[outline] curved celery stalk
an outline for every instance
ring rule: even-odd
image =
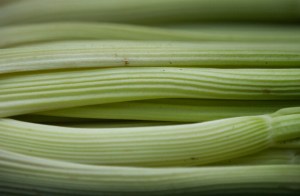
[[[229,160],[219,163],[213,165],[221,166],[230,165],[264,165],[293,164],[300,164],[300,150],[288,149],[273,149],[273,148],[264,151],[243,157],[237,158],[238,159]]]
[[[105,122],[86,123],[68,123],[62,124],[59,126],[82,128],[114,128],[133,127],[142,127],[161,126],[174,125],[178,125],[178,123],[170,122],[151,121],[106,121],[108,122],[103,121]]]
[[[57,23],[35,24],[22,25],[5,27],[0,28],[0,47],[3,48],[47,42],[73,40],[99,40],[103,39],[128,40],[150,40],[197,41],[222,41],[251,42],[255,41],[260,42],[300,42],[300,29],[296,27],[276,26],[265,27],[257,26],[226,26],[227,28],[217,26],[211,27],[201,26],[195,31],[173,29],[149,27],[123,24],[95,23],[65,22]]]
[[[255,153],[270,147],[274,143],[299,137],[300,135],[300,114],[293,114],[281,116],[271,117],[271,115],[259,116],[239,117],[193,124],[130,128],[96,128],[92,129],[76,128],[70,128],[29,123],[8,119],[0,119],[0,148],[31,155],[91,164],[143,166],[181,166],[200,165],[223,161]]]
[[[52,124],[69,123],[90,123],[102,121],[101,119],[97,119],[79,118],[65,117],[47,116],[43,115],[27,114],[29,115],[25,115],[13,116],[12,118],[17,120],[29,122],[47,124]]]
[[[249,1],[233,0],[155,0],[148,1],[132,0],[91,0],[87,1],[77,0],[27,0],[10,4],[0,9],[0,25],[5,25],[40,22],[61,21],[94,21],[134,23],[145,24],[154,24],[200,22],[220,22],[224,21],[235,22],[242,22],[246,21],[251,22],[299,22],[299,0],[253,0]]]
[[[40,44],[25,47],[6,49],[1,51],[0,56],[0,74],[29,71],[38,71],[60,69],[71,69],[99,67],[153,67],[207,67],[230,68],[245,68],[249,67],[256,68],[296,68],[300,67],[300,45],[297,43],[270,43],[266,44],[258,43],[229,43],[219,42],[207,43],[151,41],[76,41]]]
[[[49,73],[30,73],[19,75],[11,75],[3,76],[0,81],[0,116],[3,117],[36,112],[79,106],[137,100],[161,98],[199,98],[247,100],[297,100],[300,96],[300,69],[210,69],[188,68],[161,68],[145,67],[143,68],[119,68],[97,69],[53,72]]]
[[[239,195],[249,191],[254,194],[266,193],[274,195],[296,195],[300,190],[300,165],[278,165],[254,166],[208,167],[186,168],[145,168],[102,166],[96,166],[72,163],[28,156],[1,150],[0,153],[0,191],[9,195],[24,193],[31,195],[38,193],[44,195],[131,195],[218,195],[231,194]]]
[[[38,113],[40,116],[66,117],[86,118],[95,119],[116,119],[139,120],[167,121],[188,122],[198,122],[226,118],[242,116],[247,116],[271,113],[283,108],[288,107],[299,106],[299,101],[252,101],[244,100],[246,101],[232,100],[213,100],[191,99],[156,99],[152,100],[146,100],[115,103],[107,104],[93,105],[49,111]]]
[[[29,114],[27,115],[13,116],[12,118],[16,120],[35,123],[52,125],[56,125],[70,127],[83,127],[81,128],[88,127],[100,128],[115,127],[128,127],[133,126],[137,127],[142,126],[152,126],[161,125],[182,124],[178,122],[155,121],[130,120],[122,120],[102,119],[80,118],[65,117],[51,116],[37,115],[33,114]]]

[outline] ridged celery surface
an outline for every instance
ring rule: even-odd
[[[220,0],[153,0],[149,1],[131,0],[91,0],[87,1],[77,0],[26,0],[9,4],[0,8],[0,25],[5,25],[40,22],[63,21],[94,21],[134,23],[145,24],[187,23],[196,22],[220,22],[224,21],[237,22],[299,22],[299,0]]]
[[[139,120],[166,121],[187,122],[198,122],[232,117],[256,115],[270,113],[274,112],[282,108],[289,107],[298,106],[300,105],[298,100],[292,101],[291,100],[287,101],[252,101],[248,100],[244,101],[234,100],[216,100],[194,99],[155,99],[153,100],[144,100],[138,101],[122,102],[107,104],[92,105],[86,106],[62,109],[38,113],[42,118],[47,116],[60,117],[71,117],[93,119],[116,119]]]
[[[126,101],[160,98],[199,98],[247,100],[298,100],[300,97],[300,69],[213,69],[152,67],[134,68],[128,68],[123,68],[95,69],[39,73],[32,72],[27,74],[2,76],[0,83],[0,116],[4,117],[41,111],[88,105]]]
[[[21,25],[5,27],[0,28],[0,48],[13,47],[47,42],[73,40],[107,40],[111,39],[120,40],[161,40],[165,41],[169,40],[180,41],[201,41],[254,42],[300,42],[300,28],[296,27],[276,26],[269,26],[265,27],[252,25],[240,25],[230,26],[226,28],[217,26],[205,26],[203,25],[192,31],[183,29],[183,30],[141,26],[124,24],[95,23],[65,22],[56,23],[36,24]]]
[[[253,194],[260,193],[278,195],[297,195],[300,190],[300,165],[280,165],[254,166],[210,167],[184,168],[145,168],[102,166],[95,166],[52,160],[24,155],[2,150],[0,152],[0,191],[5,194],[10,195],[17,194],[28,195],[32,195],[37,193],[45,195],[152,195],[202,195],[231,194],[238,195],[246,193]]]
[[[107,41],[75,41],[41,44],[31,46],[1,50],[0,57],[0,74],[29,71],[51,70],[58,69],[66,69],[100,67],[141,67],[145,66],[168,67],[203,67],[226,68],[300,68],[300,45],[297,43],[270,43],[266,44],[258,43],[230,43],[226,42],[222,43],[218,42],[207,43],[152,41]]]
[[[89,128],[68,128],[64,127],[43,125],[18,121],[10,119],[0,119],[0,148],[30,155],[90,164],[117,165],[144,166],[183,166],[200,165],[223,161],[255,153],[271,147],[275,143],[300,137],[300,113],[299,109],[288,115],[268,115],[231,118],[201,123],[178,125],[148,127],[118,128]]]

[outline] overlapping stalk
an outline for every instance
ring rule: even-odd
[[[296,106],[300,105],[298,100],[290,101],[283,100],[277,101],[255,101],[247,100],[243,101],[233,100],[216,100],[194,99],[154,99],[152,100],[146,100],[105,104],[94,105],[62,109],[38,113],[39,117],[46,118],[50,116],[57,117],[70,117],[92,119],[116,119],[139,120],[166,121],[183,122],[197,122],[213,120],[232,117],[256,115],[270,113],[274,112],[282,108]],[[173,112],[175,111],[181,111],[179,112]]]
[[[217,99],[256,100],[278,100],[282,99],[291,100],[297,100],[300,96],[300,69],[294,69],[271,70],[267,69],[208,69],[186,68],[159,68],[145,67],[143,68],[124,68],[96,69],[54,72],[50,73],[31,73],[19,75],[10,75],[4,76],[0,82],[0,116],[4,117],[15,115],[69,107],[106,103],[157,98],[206,98]]]
[[[273,1],[265,0],[240,1],[236,0],[171,0],[154,0],[141,2],[138,0],[90,0],[86,2],[79,0],[42,0],[25,0],[9,4],[0,9],[0,25],[22,24],[27,23],[61,21],[76,21],[119,22],[143,24],[161,24],[180,23],[203,22],[241,21],[246,22],[297,22],[299,19],[299,0],[271,0]],[[37,7],[39,8],[32,11],[31,9]]]
[[[40,192],[51,195],[121,195],[186,195],[201,194],[205,195],[228,194],[233,194],[238,195],[246,192],[256,194],[260,193],[293,195],[300,191],[300,165],[279,165],[257,166],[211,167],[189,168],[141,168],[85,165],[28,156],[0,150],[0,191],[6,194],[16,194],[31,195]]]
[[[298,43],[271,43],[267,44],[251,43],[203,43],[151,41],[153,42],[141,41],[77,41],[75,42],[64,42],[43,44],[3,50],[0,54],[0,75],[11,73],[29,71],[39,71],[61,69],[96,68],[115,67],[184,67],[241,68],[298,68],[300,65],[300,48]]]
[[[253,25],[221,27],[216,25],[211,26],[203,25],[192,31],[187,28],[182,28],[178,27],[173,29],[121,24],[100,23],[91,23],[57,22],[58,23],[35,24],[19,25],[0,28],[0,47],[5,48],[49,42],[72,40],[109,40],[113,39],[118,40],[136,40],[187,41],[215,41],[226,42],[258,42],[262,43],[279,42],[300,42],[300,29],[296,27],[264,27]]]
[[[277,142],[293,139],[300,136],[300,115],[298,110],[296,114],[282,115],[273,115],[241,117],[225,119],[194,124],[129,128],[88,129],[80,128],[68,128],[27,123],[14,120],[4,119],[0,121],[1,148],[13,151],[31,155],[83,163],[109,165],[153,166],[182,166],[206,164],[217,162],[243,156],[264,150]],[[21,145],[18,144],[22,141]]]

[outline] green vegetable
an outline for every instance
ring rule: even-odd
[[[79,106],[126,101],[137,100],[160,98],[198,98],[248,100],[297,100],[300,96],[300,69],[209,69],[187,68],[160,68],[144,67],[142,68],[119,68],[58,71],[49,73],[39,73],[33,72],[25,74],[7,75],[2,77],[0,81],[0,117],[5,117],[22,114]]]
[[[201,123],[178,125],[148,127],[114,128],[91,128],[70,128],[55,126],[42,125],[18,121],[10,119],[0,119],[0,148],[30,155],[83,163],[106,165],[154,166],[182,166],[201,165],[223,161],[255,153],[263,150],[271,146],[275,143],[300,137],[300,108],[287,115],[279,115],[276,113],[271,115],[240,117],[212,121]]]
[[[254,166],[210,167],[184,168],[141,168],[127,167],[97,166],[78,164],[35,157],[18,154],[12,152],[0,150],[0,191],[8,195],[20,194],[25,195],[33,195],[38,192],[47,195],[148,195],[217,195],[231,194],[239,195],[244,193],[280,195],[297,195],[300,190],[300,165],[278,165]]]
[[[113,127],[127,127],[134,126],[132,127],[145,126],[168,125],[173,124],[181,124],[178,122],[154,121],[131,120],[124,120],[102,119],[81,118],[63,117],[49,116],[30,114],[26,114],[28,115],[13,116],[12,118],[16,120],[35,123],[52,125],[56,125],[70,127],[96,127],[100,128]]]
[[[27,0],[9,4],[0,9],[0,25],[6,25],[41,22],[42,23],[56,21],[80,21],[115,22],[146,24],[190,23],[193,22],[222,22],[226,21],[231,22],[280,22],[284,23],[289,22],[299,22],[299,0],[293,0],[220,0],[153,0],[149,1],[131,0],[91,0],[87,1],[77,0]]]
[[[0,54],[0,74],[29,71],[36,71],[60,69],[72,69],[97,67],[101,68],[108,67],[144,67],[198,67],[233,68],[245,68],[249,67],[256,68],[300,68],[300,45],[297,43],[271,43],[267,44],[255,43],[194,43],[190,42],[136,41],[77,41],[75,42],[64,42],[43,44],[11,49],[2,50]]]
[[[300,47],[300,0],[93,0],[0,0],[0,195],[53,195],[57,196],[74,195],[126,196],[183,195],[299,195],[300,189]]]
[[[225,28],[221,26],[207,26],[202,25],[193,31],[184,29],[180,30],[176,29],[172,29],[151,27],[123,24],[93,23],[58,22],[56,23],[34,24],[12,26],[0,28],[0,48],[20,46],[21,45],[28,45],[46,42],[74,40],[99,40],[103,39],[128,40],[160,40],[165,41],[169,40],[188,41],[198,41],[253,42],[300,42],[300,30],[298,27],[270,26],[265,27],[252,25],[247,26],[243,25],[230,26]]]
[[[242,101],[236,100],[216,100],[194,99],[156,99],[152,100],[146,100],[116,103],[84,106],[37,113],[42,117],[53,116],[58,118],[61,117],[71,117],[93,119],[116,119],[139,120],[166,121],[189,122],[198,122],[226,118],[242,116],[247,116],[271,113],[282,108],[297,106],[299,105],[299,101],[295,100],[296,101],[252,101],[246,100]]]

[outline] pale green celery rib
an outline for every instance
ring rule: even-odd
[[[191,98],[245,100],[299,100],[300,96],[300,69],[215,69],[152,67],[132,68],[115,68],[80,70],[67,70],[48,73],[29,73],[3,76],[0,81],[0,116],[5,117],[22,114],[79,106],[128,101],[162,98]]]
[[[0,150],[0,192],[6,191],[9,194],[18,193],[20,189],[26,193],[48,195],[136,195],[210,195],[223,194],[259,193],[295,195],[300,191],[300,165],[282,165],[218,167],[170,168],[146,168],[103,166],[96,166],[72,163],[23,155],[3,150]]]
[[[254,154],[242,157],[236,159],[228,160],[219,163],[213,164],[217,166],[242,165],[267,165],[288,164],[300,164],[300,150],[298,149],[276,149],[272,148],[258,153],[254,153]]]
[[[27,0],[10,4],[0,9],[0,25],[5,25],[29,23],[42,23],[56,21],[86,21],[109,22],[148,24],[182,23],[197,22],[222,22],[226,21],[233,22],[299,22],[299,0],[253,0],[249,1],[229,0],[155,0],[148,1],[132,0],[91,0],[84,2],[81,0]],[[31,10],[36,7],[40,9]]]
[[[234,68],[300,68],[300,46],[297,42],[293,43],[253,43],[209,42],[203,43],[197,42],[153,41],[126,41],[106,40],[96,41],[67,41],[51,43],[31,45],[17,48],[1,49],[0,56],[0,74],[5,74],[18,72],[35,71],[62,69],[77,69],[81,68],[106,67],[193,67]]]
[[[111,39],[120,40],[147,40],[194,41],[217,41],[256,42],[300,42],[300,27],[273,26],[265,27],[252,25],[248,26],[244,26],[238,25],[225,28],[221,26],[208,27],[204,26],[196,31],[161,28],[131,25],[126,24],[100,23],[65,22],[56,22],[58,23],[35,24],[19,25],[0,28],[0,48],[4,48],[48,42],[72,40],[107,40]]]
[[[285,100],[277,101],[256,101],[222,100],[187,99],[186,99],[156,99],[152,100],[147,100],[124,102],[107,104],[93,105],[62,109],[58,110],[41,112],[36,114],[41,116],[66,117],[86,118],[95,119],[116,119],[139,120],[167,121],[184,122],[198,122],[232,117],[256,115],[270,113],[274,112],[282,108],[289,107],[300,106],[299,101],[283,101]]]
[[[271,115],[240,117],[205,122],[201,123],[178,125],[147,127],[113,128],[70,128],[64,127],[43,125],[18,121],[10,119],[1,119],[0,124],[0,148],[30,155],[82,163],[110,165],[149,166],[182,166],[203,165],[232,159],[252,154],[263,150],[273,145],[273,143],[300,137],[300,114],[291,114],[280,117],[271,117]]]

